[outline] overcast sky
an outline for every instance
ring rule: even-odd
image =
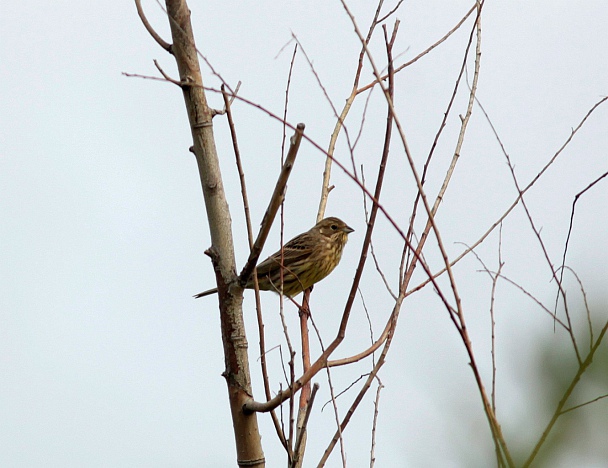
[[[211,243],[181,90],[171,84],[123,76],[123,72],[158,76],[153,59],[177,79],[174,60],[147,35],[132,2],[23,1],[2,3],[0,17],[0,466],[166,467],[235,466],[233,436],[225,386],[216,297],[194,300],[191,295],[215,285],[212,266],[203,252]],[[489,115],[524,187],[559,149],[592,106],[608,93],[608,5],[601,1],[502,1],[487,1],[483,11],[481,69],[477,96]],[[428,288],[405,300],[395,342],[380,376],[383,383],[376,451],[377,467],[493,466],[493,445],[463,345],[436,295]],[[360,45],[339,1],[189,2],[197,44],[215,70],[245,97],[281,115],[293,46],[292,33],[299,39],[338,111],[350,92]],[[498,415],[513,452],[527,454],[550,418],[541,397],[551,384],[538,368],[544,358],[564,363],[564,379],[571,378],[573,356],[566,337],[536,304],[511,285],[500,282],[496,298],[498,381]],[[478,239],[514,201],[517,194],[500,147],[479,107],[475,107],[458,166],[436,220],[451,258]],[[574,196],[608,169],[608,104],[599,107],[557,161],[528,195],[529,206],[553,264],[560,265]],[[471,18],[452,38],[397,76],[395,105],[420,172],[451,96],[472,24]],[[314,288],[312,313],[326,343],[334,336],[359,255],[365,227],[362,198],[356,186],[335,167],[327,214],[340,217],[355,229],[336,272]],[[606,320],[608,181],[602,181],[579,201],[567,262],[583,281],[594,320]],[[257,109],[236,102],[234,114],[249,187],[254,227],[259,225],[280,166],[282,127]],[[556,294],[551,272],[520,206],[504,221],[502,245],[503,272],[551,308]],[[395,16],[401,23],[395,49],[398,64],[411,59],[450,30],[474,2],[405,1]],[[489,305],[491,282],[472,255],[454,268],[466,316],[486,386],[491,386]],[[315,224],[324,160],[321,152],[304,142],[289,184],[285,208],[285,237],[291,237]],[[306,123],[308,135],[326,148],[336,118],[301,53],[294,66],[288,120]],[[233,223],[237,263],[241,267],[248,253],[238,182],[226,121],[216,116],[214,126]],[[416,188],[400,143],[394,138],[383,204],[405,230]],[[372,93],[362,136],[354,154],[368,181],[375,180],[387,110],[378,89]],[[608,457],[607,445],[582,429],[557,448],[550,466],[601,466]],[[321,387],[313,413],[306,466],[315,466],[335,428],[325,373],[317,376]],[[458,95],[434,160],[427,187],[433,199],[452,156],[468,97],[465,86]],[[348,466],[368,466],[374,388],[344,435]],[[390,297],[370,260],[360,289],[377,335],[391,310]],[[397,290],[397,268],[402,246],[386,220],[380,216],[373,245],[392,289]],[[345,357],[369,344],[369,330],[362,301],[356,301],[347,341],[335,356]],[[262,400],[253,294],[247,291],[244,304],[256,398]],[[277,314],[278,296],[267,292],[264,296],[268,348],[284,344]],[[284,466],[284,456],[266,415],[259,416],[268,466]],[[571,275],[567,283],[574,321],[585,344],[581,293]],[[372,365],[369,361],[331,374],[338,393]],[[160,34],[170,42],[168,23],[157,3],[147,0],[143,6]],[[477,251],[491,269],[498,266],[498,232]],[[369,2],[350,2],[361,28],[366,31],[375,7]],[[361,95],[347,124],[351,138],[357,136],[366,97]],[[273,392],[282,380],[279,350],[270,351]],[[607,400],[581,410],[607,421]],[[442,266],[432,240],[426,253],[434,270]],[[279,247],[279,229],[273,228],[264,255]],[[371,48],[383,68],[381,30]],[[350,157],[342,138],[336,156],[350,167]],[[353,389],[339,400],[342,416],[356,393]],[[219,87],[219,80],[203,66],[205,85]],[[586,397],[608,393],[605,380]],[[287,321],[295,325],[297,313],[287,304]],[[327,466],[341,466],[338,449]],[[220,109],[222,99],[211,93],[210,104]],[[373,79],[367,65],[361,83]],[[469,54],[469,80],[474,56]]]

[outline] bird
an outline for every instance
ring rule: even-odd
[[[282,294],[292,298],[328,276],[340,262],[343,249],[348,239],[348,234],[355,231],[344,222],[336,217],[327,217],[319,222],[308,231],[300,234],[284,244],[283,249],[278,251],[256,266],[259,289],[281,293],[281,257],[283,264],[283,282]],[[217,287],[192,296],[198,298],[217,293]],[[253,275],[245,285],[245,289],[254,289]]]

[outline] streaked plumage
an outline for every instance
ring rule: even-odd
[[[318,223],[308,231],[297,236],[285,244],[283,248],[283,294],[291,297],[295,296],[324,278],[332,272],[340,261],[343,249],[348,239],[348,234],[355,231],[337,217],[328,217]],[[281,285],[281,251],[279,250],[257,266],[257,275],[260,290],[269,290],[279,293]],[[215,288],[193,296],[197,298],[216,293],[217,289]],[[249,289],[254,289],[252,277],[245,287]]]

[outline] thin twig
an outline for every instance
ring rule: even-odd
[[[229,95],[229,103],[231,106],[235,99],[235,95],[237,95],[241,85],[241,81],[238,81],[237,85],[234,91],[234,95]],[[225,115],[227,111],[227,108],[225,104],[222,110],[213,109],[212,112],[213,116],[218,115]],[[223,83],[220,87],[220,91],[221,90],[223,95],[228,93],[225,92],[226,87]]]
[[[390,106],[387,112],[387,121],[385,129],[385,134],[382,157],[379,165],[379,169],[374,196],[374,200],[379,200],[387,162],[389,153],[394,117],[394,113]],[[356,271],[355,282],[358,286],[358,279],[364,267],[367,256],[367,246],[371,246],[371,237],[379,206],[378,203],[374,202],[367,222],[368,228],[365,235],[364,244],[358,266]],[[392,47],[396,38],[399,25],[399,21],[397,19],[390,42],[386,36],[386,28],[383,27],[388,58],[390,78],[388,92],[392,96],[394,89],[394,82],[392,72]],[[356,291],[354,283],[346,306],[352,305]],[[340,329],[341,333],[346,324],[347,316],[343,316],[343,318]]]
[[[450,267],[454,266],[470,253],[478,246],[483,243],[486,239],[509,215],[519,203],[522,195],[532,188],[548,168],[554,163],[556,159],[563,151],[570,142],[574,136],[582,127],[586,121],[599,106],[608,100],[608,95],[596,103],[587,113],[577,126],[571,133],[564,143],[543,168],[528,184],[505,211],[479,238],[459,255],[450,263]],[[416,286],[406,292],[406,297],[416,292],[432,282],[431,278],[436,280],[448,270],[444,267]]]
[[[172,49],[172,45],[163,40],[157,32],[156,32],[148,21],[141,5],[141,0],[135,0],[137,12],[144,26],[149,33],[156,42],[164,49],[169,53],[173,54]]]
[[[174,84],[181,87],[182,83],[178,80],[176,80],[170,77],[160,66],[157,60],[156,59],[152,61],[161,74],[165,79],[165,80]]]
[[[292,396],[289,400],[289,429],[288,444],[290,448],[287,455],[291,454],[293,460],[297,454],[290,449],[294,443],[294,429],[295,423],[294,419],[295,405],[295,400]],[[295,352],[292,348],[290,353],[289,368],[290,371],[288,385],[292,386],[295,379]]]
[[[589,346],[591,346],[594,340],[593,335],[593,328],[591,318],[591,314],[589,306],[587,299],[587,295],[585,289],[581,280],[577,274],[572,268],[566,266],[563,268],[570,271],[575,278],[579,285],[583,299],[585,307],[586,315],[588,324],[589,332]]]
[[[279,297],[279,314],[285,339],[291,356],[289,363],[290,372],[288,382],[289,386],[293,385],[295,378],[295,351],[292,345],[287,326],[284,313],[284,298],[281,294]],[[295,401],[292,396],[289,400],[289,447],[288,452],[289,466],[296,467],[301,463],[301,455],[293,450],[294,438],[294,419]],[[280,273],[278,291],[283,291],[284,281],[284,197],[280,205]],[[285,92],[285,97],[283,113],[283,122],[287,121],[287,116],[291,81],[297,50],[297,44],[295,45],[289,68]],[[281,155],[281,167],[285,162],[285,146],[287,139],[286,126],[284,122],[282,128]]]
[[[334,116],[338,117],[338,112],[334,105],[332,100],[318,73],[315,68],[313,63],[308,56],[305,49],[300,42],[297,36],[292,32],[292,38],[295,42],[300,48],[304,57],[307,62],[310,69],[316,81],[318,86],[321,90],[326,100],[329,104],[334,114]]]
[[[366,96],[365,103],[363,109],[361,113],[361,118],[360,122],[359,129],[355,137],[351,150],[354,151],[358,144],[363,133],[364,126],[365,126],[368,108],[371,98],[373,94],[373,90]],[[354,167],[353,169],[353,173],[356,173]],[[354,160],[353,163],[354,165]]]
[[[373,342],[371,346],[355,355],[352,355],[347,357],[329,361],[327,363],[327,367],[338,367],[357,362],[371,355],[382,346],[382,345],[386,340],[389,334],[392,330],[393,322],[392,318],[395,313],[397,306],[395,304],[383,331],[377,339]],[[401,304],[402,299],[399,299],[397,295],[396,304]]]
[[[355,386],[359,381],[368,377],[369,373],[364,374],[358,377],[339,392],[334,396],[335,400],[337,400],[343,395],[344,395],[349,392],[349,390]],[[321,407],[321,411],[324,411],[325,407],[334,401],[331,399],[324,403],[325,404]]]
[[[300,394],[296,430],[296,440],[299,441],[298,450],[294,449],[295,457],[298,463],[293,466],[298,467],[302,466],[307,437],[306,430],[306,415],[308,415],[310,410],[309,401],[311,397],[310,381],[302,389]],[[308,320],[311,315],[310,310],[310,300],[311,288],[308,288],[304,293],[302,301],[302,306],[299,310],[301,345],[302,367],[304,372],[310,368],[311,362],[310,340],[308,326]]]
[[[372,241],[370,241],[370,250],[375,266],[376,270],[379,274],[387,290],[393,299],[396,300],[397,297],[392,290],[380,266],[374,250],[374,245]],[[363,200],[363,205],[366,222],[367,224],[369,221],[369,213],[367,207],[366,197],[364,195]],[[361,179],[363,184],[365,184],[365,179],[363,165],[361,165]],[[361,296],[363,298],[362,293]]]
[[[443,117],[435,136],[423,167],[421,178],[421,185],[425,184],[428,171],[439,140],[445,128],[458,92],[462,78],[467,68],[469,52],[472,45],[477,23],[474,23],[469,35],[469,38],[463,56],[462,64],[446,109],[443,113]],[[459,142],[455,150],[448,170],[447,170],[440,190],[436,197],[433,207],[433,215],[436,215],[440,203],[444,198],[448,186],[460,155],[460,149],[464,140],[464,133],[469,119],[465,120],[461,120],[461,129],[459,133]],[[412,236],[419,203],[421,195],[419,191],[414,201],[408,234],[408,239]],[[422,233],[416,251],[421,252],[431,228],[430,220],[426,225]],[[411,276],[416,262],[412,262],[409,267],[406,275]],[[470,115],[469,109],[467,114]]]
[[[520,200],[530,226],[534,234],[538,241],[541,250],[547,265],[550,269],[552,278],[557,284],[558,292],[562,297],[566,319],[568,324],[568,329],[570,337],[579,365],[581,364],[582,358],[576,340],[570,315],[566,293],[554,267],[543,239],[539,228],[537,228],[525,198],[522,195]],[[507,165],[513,180],[514,185],[518,193],[521,193],[521,188],[515,172],[514,165],[506,151],[504,155],[507,161]]]
[[[544,242],[542,238],[540,230],[536,226],[530,211],[521,191],[521,188],[515,172],[515,168],[499,136],[497,131],[487,113],[479,100],[477,102],[493,132],[501,148],[501,150],[505,158],[517,192],[521,194],[520,200],[526,214],[529,224],[537,239],[548,266],[551,271],[552,278],[556,281],[558,289],[558,295],[561,295],[564,305],[565,313],[568,324],[568,330],[570,337],[579,365],[582,359],[577,345],[572,323],[570,317],[566,296],[566,292],[563,288],[561,280],[557,276],[557,272],[554,267]],[[556,313],[553,315],[556,317]]]
[[[375,364],[366,381],[355,398],[344,418],[325,451],[317,467],[323,467],[327,461],[340,435],[344,430],[350,421],[353,415],[373,381],[384,364],[386,356],[391,344],[394,333],[391,332],[388,337],[385,345],[377,363]],[[400,302],[394,310],[394,312],[391,316],[393,327],[390,329],[393,330],[398,317],[398,312],[400,309]],[[398,300],[402,300],[401,295]]]
[[[376,433],[378,416],[379,412],[379,405],[380,395],[381,391],[384,387],[382,383],[379,378],[377,378],[378,382],[378,388],[377,386],[376,396],[374,400],[374,413],[372,425],[371,439],[370,460],[370,468],[374,468],[375,463]]]
[[[603,340],[605,334],[608,329],[608,320],[603,327],[597,339],[593,345],[590,351],[584,360],[580,365],[568,388],[566,389],[555,410],[551,418],[526,462],[522,466],[523,468],[527,468],[531,465],[558,419],[564,412],[564,408],[579,381],[584,373],[591,364],[596,352]]]
[[[296,36],[292,34],[293,39],[299,45],[313,75],[326,100],[329,104],[335,117],[339,120],[341,118],[336,109],[328,93],[326,88],[323,84],[319,75],[315,68],[313,63],[308,56],[305,49],[299,41],[300,40]],[[353,157],[354,146],[351,142],[349,131],[343,121],[342,123],[342,127],[351,155],[351,160]],[[317,222],[324,218],[323,213],[318,213]],[[356,171],[353,163],[353,173],[356,178]],[[330,182],[324,178],[322,182]],[[326,188],[329,194],[329,187]]]
[[[546,306],[531,293],[522,286],[503,274],[499,274],[498,276],[510,284],[514,286],[531,299],[544,311],[553,319],[555,319],[556,323],[560,325],[569,335],[571,332],[567,324],[557,318],[555,318],[551,310]],[[496,272],[489,272],[495,275],[498,273]]]
[[[434,43],[415,57],[395,69],[395,73],[396,73],[411,65],[430,52],[450,37],[453,33],[459,29],[462,25],[477,8],[476,2],[470,9],[453,28],[440,39]],[[365,91],[375,86],[379,82],[377,78],[374,81],[356,90],[357,95],[358,94]],[[380,77],[383,81],[389,78],[387,74]]]
[[[338,428],[342,463],[343,467],[346,467],[346,456],[344,444],[340,428],[339,413],[337,403],[337,397],[334,390],[334,386],[333,386],[330,368],[326,365],[327,380],[330,393],[330,401],[332,404],[332,408],[333,410],[337,428]],[[312,316],[309,317],[314,329],[322,351],[325,352],[325,347],[319,330]]]
[[[561,413],[562,415],[566,413],[580,408],[585,406],[596,402],[608,397],[608,394],[605,394],[584,403],[576,405],[572,407],[562,410]]]
[[[597,178],[581,191],[576,194],[573,201],[571,211],[569,226],[567,235],[566,240],[564,246],[564,251],[562,257],[562,262],[560,272],[559,284],[562,284],[563,277],[566,258],[568,248],[572,232],[574,216],[576,207],[576,203],[579,201],[580,197],[593,187],[608,175],[608,172],[606,172]],[[555,315],[557,315],[557,308],[559,297],[559,290],[558,290],[555,303]]]
[[[374,344],[374,334],[373,327],[370,315],[363,295],[359,289],[359,292],[363,308],[368,322],[370,337],[370,343]],[[375,360],[372,360],[373,364],[375,364]],[[396,296],[395,299],[396,301]]]
[[[317,216],[317,220],[321,220],[324,216],[330,190],[330,183],[332,164],[334,161],[333,157],[338,137],[341,131],[344,127],[345,120],[357,95],[357,89],[363,66],[363,62],[365,55],[365,49],[361,48],[356,69],[353,87],[350,95],[347,99],[341,113],[338,117],[328,145],[327,154],[323,176],[320,201]],[[366,41],[369,42],[375,29],[378,24],[378,19],[384,0],[379,0],[374,16],[370,24]]]
[[[495,302],[497,285],[497,281],[504,265],[502,258],[502,225],[499,231],[498,252],[498,267],[497,274],[492,276],[491,300],[490,307],[491,329],[491,348],[492,370],[492,387],[491,391],[492,407],[493,410],[496,414],[496,355],[495,332]]]
[[[185,84],[181,82],[173,79],[168,79],[164,77],[153,76],[134,73],[125,72],[121,72],[121,75],[131,78],[140,78],[146,80],[158,81],[172,83],[181,87]]]
[[[309,418],[311,413],[315,398],[319,388],[319,384],[315,383],[313,386],[310,397],[307,406],[303,423],[303,427],[306,428],[308,423]],[[294,449],[294,453],[300,453],[300,448],[302,444],[303,438],[304,433],[307,431],[303,430],[299,432],[295,445]]]
[[[384,16],[380,18],[375,22],[380,23],[381,23],[387,19],[391,16],[399,9],[402,4],[404,0],[399,0],[396,6],[386,14]]]
[[[240,283],[245,285],[256,265],[278,209],[283,200],[285,187],[295,161],[305,127],[303,123],[299,123],[297,127],[296,131],[292,138],[289,152],[278,179],[272,196],[267,209],[262,220],[261,227],[253,247],[250,253],[248,260],[239,277]]]

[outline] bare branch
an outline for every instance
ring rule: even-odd
[[[303,422],[303,428],[298,434],[294,448],[294,456],[301,456],[301,449],[303,441],[303,436],[306,432],[305,429],[307,426],[309,418],[311,413],[315,398],[319,388],[319,384],[315,383],[313,386],[306,410]]]
[[[381,18],[380,18],[375,22],[380,23],[381,23],[387,19],[392,15],[399,9],[402,4],[404,0],[399,0],[396,6],[390,11]]]
[[[608,397],[608,394],[604,394],[591,400],[581,404],[562,410],[561,413],[562,414],[578,409],[585,406],[596,402]]]
[[[510,464],[512,463],[504,438],[489,401],[478,369],[476,365],[472,347],[464,321],[464,317],[459,296],[450,263],[442,241],[440,232],[436,225],[433,212],[429,204],[419,177],[402,128],[399,119],[395,116],[394,118],[411,171],[414,177],[425,209],[432,227],[448,276],[451,288],[455,299],[459,324],[455,320],[454,314],[450,311],[450,317],[454,322],[460,334],[468,354],[475,379],[484,404],[484,408],[494,439],[499,440],[503,452]],[[484,2],[478,1],[477,6],[476,30],[477,40],[474,85],[471,92],[466,116],[462,120],[463,124],[459,138],[459,143],[455,156],[459,153],[459,149],[473,104],[481,54],[480,46],[481,42],[481,10]],[[356,32],[366,51],[367,56],[379,85],[383,89],[388,105],[394,115],[395,111],[391,97],[382,83],[380,74],[372,56],[359,30],[355,19],[346,4],[345,0],[341,0],[343,7],[351,20]]]
[[[548,314],[569,334],[571,334],[571,330],[570,330],[568,325],[553,315],[552,311],[531,293],[524,288],[520,285],[506,276],[502,274],[498,274],[497,272],[493,272],[489,271],[492,275],[498,275],[502,279],[514,286],[531,299],[544,311]]]
[[[551,276],[557,283],[558,292],[562,297],[564,305],[566,319],[568,323],[568,330],[579,365],[581,364],[582,360],[578,347],[571,320],[565,291],[554,267],[544,242],[541,235],[540,229],[537,228],[522,192],[519,182],[515,173],[515,168],[498,135],[492,123],[480,104],[479,104],[485,115],[501,147],[507,163],[513,182],[518,193],[521,194],[520,201],[532,230],[539,243],[540,248],[551,272]],[[556,320],[556,315],[554,315]]]
[[[370,386],[385,361],[386,355],[390,347],[403,296],[402,292],[397,300],[386,328],[388,334],[384,348],[379,359],[343,420],[327,448],[318,466],[324,466],[337,441],[342,439],[342,433]],[[388,154],[388,149],[393,121],[396,120],[392,104],[394,80],[392,50],[399,24],[397,20],[390,41],[387,36],[386,27],[383,28],[387,54],[389,74],[389,87],[385,92],[387,99],[388,114],[382,163],[386,164],[386,158]],[[364,245],[368,245],[371,239],[371,228],[373,228],[378,204],[373,204]],[[358,30],[354,19],[343,1],[343,5],[355,28],[371,61],[368,50]],[[380,173],[384,170],[381,165],[376,187],[376,199],[379,198],[382,181]],[[357,274],[361,271],[364,264],[364,252],[363,250],[359,266],[356,273],[353,288],[358,285]],[[340,330],[346,325],[347,314],[345,310]],[[348,300],[353,298],[353,290]]]
[[[286,184],[294,164],[303,134],[305,125],[301,122],[297,127],[295,134],[292,136],[290,149],[278,179],[268,207],[264,215],[259,233],[249,256],[248,260],[239,277],[240,284],[246,284],[256,265],[270,230],[272,223],[284,196],[284,192]]]
[[[144,26],[149,33],[156,42],[164,49],[169,53],[173,54],[172,45],[163,40],[157,32],[156,32],[148,21],[141,5],[141,0],[135,0],[137,12]]]
[[[223,99],[225,94],[227,94],[228,100],[231,106],[235,99],[235,95],[238,94],[241,85],[241,81],[238,81],[237,85],[234,91],[234,94],[230,94],[226,93],[225,88],[226,90],[226,85],[222,84],[220,87],[220,89]],[[219,110],[215,109],[211,112],[213,116],[218,115],[222,115],[226,114],[227,110],[227,108],[226,104],[225,104],[223,109]]]
[[[441,38],[422,52],[412,59],[404,64],[403,64],[395,69],[395,73],[397,73],[408,66],[414,63],[427,54],[446,40],[456,31],[462,26],[462,25],[477,8],[476,2],[471,8],[452,29]],[[356,94],[363,92],[375,86],[379,81],[376,79],[370,83],[356,90]],[[388,74],[382,75],[381,80],[383,81],[388,78]]]
[[[370,468],[373,468],[375,464],[375,458],[376,436],[377,422],[379,411],[379,407],[380,395],[381,391],[384,387],[382,383],[378,377],[378,385],[374,402],[374,414],[373,418],[372,427],[370,457]]]
[[[160,66],[157,60],[153,60],[154,64],[161,74],[165,79],[167,81],[177,85],[181,87],[182,83],[179,81],[172,78],[167,74],[164,71]]]
[[[325,451],[318,465],[319,467],[323,467],[336,444],[338,439],[350,421],[356,409],[362,401],[365,394],[370,387],[373,380],[376,378],[379,371],[385,362],[386,355],[392,341],[393,333],[390,333],[384,349],[380,356],[378,361],[368,376],[366,381],[351,405],[344,418]],[[396,320],[396,315],[392,318]]]
[[[362,47],[360,52],[352,91],[350,95],[347,99],[342,111],[338,117],[328,145],[327,155],[323,177],[320,201],[317,216],[318,220],[323,219],[330,190],[330,181],[332,164],[334,160],[333,157],[338,137],[341,131],[344,127],[345,120],[357,95],[357,89],[363,66],[363,62],[365,55],[365,49]],[[379,0],[374,17],[371,22],[366,40],[369,43],[376,27],[379,23],[378,19],[384,0]]]
[[[568,270],[572,273],[579,285],[585,306],[585,308],[587,319],[589,331],[589,344],[590,349],[594,340],[593,335],[593,328],[591,318],[591,314],[589,306],[587,299],[587,295],[585,289],[581,280],[575,271],[567,266],[563,268]]]
[[[568,388],[566,389],[555,410],[554,413],[527,460],[522,466],[523,468],[527,468],[532,465],[533,462],[554,426],[560,416],[569,410],[564,410],[565,406],[582,376],[592,362],[596,352],[602,342],[606,332],[608,329],[608,320],[603,327],[598,337],[584,361],[580,365]]]
[[[533,178],[527,186],[523,188],[521,192],[511,204],[495,222],[481,235],[479,239],[472,244],[466,249],[450,263],[451,268],[459,262],[487,239],[487,238],[509,215],[519,203],[522,195],[532,188],[546,170],[553,164],[556,159],[570,142],[575,134],[581,129],[583,125],[593,112],[602,104],[608,100],[608,95],[596,103],[587,113],[578,125],[571,133],[565,142],[538,174]],[[428,279],[411,289],[406,293],[406,297],[421,289],[432,282],[431,278],[436,279],[445,273],[448,269],[444,267],[436,273],[432,274]]]
[[[569,226],[567,235],[564,247],[564,251],[562,256],[562,260],[560,276],[558,284],[562,284],[563,277],[567,252],[573,227],[573,223],[576,206],[576,204],[582,195],[583,195],[608,175],[607,171],[597,178],[581,191],[575,195],[572,205]],[[557,315],[557,308],[561,287],[556,297],[554,314]],[[592,336],[592,329],[591,331],[591,338]],[[589,310],[587,307],[587,313]],[[580,285],[580,279],[579,282]],[[582,289],[582,283],[581,286]]]
[[[498,259],[498,267],[497,274],[492,277],[491,299],[490,304],[491,332],[491,346],[492,368],[492,387],[491,394],[493,411],[496,412],[496,354],[495,331],[496,324],[495,323],[495,302],[497,283],[497,278],[501,273],[504,263],[502,260],[502,253],[501,249],[502,245],[502,226],[499,232]]]
[[[122,72],[121,74],[126,77],[140,78],[142,79],[156,81],[167,82],[175,84],[181,87],[183,83],[180,82],[172,79],[168,79],[164,77],[163,78],[156,76],[145,75],[134,73]]]

